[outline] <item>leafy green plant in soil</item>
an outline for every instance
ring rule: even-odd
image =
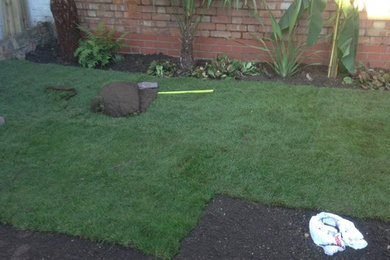
[[[369,68],[365,66],[361,65],[358,69],[357,73],[353,76],[358,83],[364,89],[385,90],[390,90],[390,72],[382,69],[377,69]]]
[[[86,34],[86,39],[79,41],[79,47],[75,50],[74,56],[77,57],[79,62],[83,67],[92,68],[99,67],[97,66],[103,67],[112,62],[116,62],[122,59],[122,56],[116,53],[124,46],[123,41],[126,34],[123,34],[116,38],[114,29],[108,30],[103,22],[99,22],[96,32],[92,32],[82,26],[78,26],[79,29]]]
[[[172,77],[177,76],[179,69],[176,63],[173,62],[168,60],[154,60],[150,65],[147,71],[147,74],[154,76],[163,77]]]
[[[124,118],[114,118],[88,112],[90,101],[99,93],[102,86],[112,81],[123,80],[138,82],[158,79],[145,74],[134,74],[50,65],[39,65],[21,61],[1,61],[0,66],[0,110],[7,123],[0,128],[0,221],[20,228],[47,231],[55,231],[135,247],[149,254],[166,258],[172,257],[178,250],[180,242],[196,225],[206,204],[217,193],[273,205],[308,208],[361,217],[379,218],[390,222],[389,192],[390,178],[390,92],[372,92],[343,89],[316,88],[309,86],[291,86],[276,82],[272,83],[219,81],[204,81],[192,78],[158,78],[162,90],[215,89],[215,94],[159,96],[143,115]],[[79,94],[67,101],[55,99],[43,89],[49,85],[63,85],[76,88]]]
[[[195,67],[190,75],[199,78],[223,79],[239,79],[245,76],[251,75],[252,76],[260,74],[260,65],[257,63],[239,60],[235,59],[231,59],[225,54],[219,55],[216,59],[206,62],[204,66],[199,66]]]

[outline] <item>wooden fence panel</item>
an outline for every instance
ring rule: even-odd
[[[26,4],[25,0],[0,0],[0,11],[2,12],[3,24],[3,37],[5,38],[16,34],[21,32],[26,29],[29,25]]]

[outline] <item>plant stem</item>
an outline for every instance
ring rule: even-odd
[[[338,34],[340,19],[342,8],[343,0],[339,0],[338,5],[336,12],[336,19],[335,23],[334,28],[332,43],[332,49],[331,53],[329,66],[328,71],[328,78],[335,78],[337,77],[338,69],[338,61],[339,63],[338,54],[338,50],[337,46]]]

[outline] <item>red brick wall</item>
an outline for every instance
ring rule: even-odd
[[[178,26],[173,15],[174,11],[170,4],[170,0],[156,0],[153,7],[150,0],[76,0],[81,21],[83,25],[93,29],[100,20],[104,20],[107,25],[116,29],[116,31],[130,33],[127,42],[131,47],[123,49],[124,52],[145,54],[162,52],[169,55],[176,56],[180,55],[180,40]],[[221,1],[217,1],[209,8],[199,9],[199,14],[203,15],[202,20],[195,38],[194,49],[195,58],[214,58],[221,53],[226,53],[231,57],[235,57],[247,60],[266,60],[268,55],[256,50],[226,39],[226,37],[233,38],[245,43],[259,45],[250,37],[251,32],[263,37],[271,31],[270,23],[267,11],[259,11],[266,25],[265,32],[251,16],[246,9],[230,10],[221,6]],[[360,27],[360,41],[358,51],[358,60],[375,67],[390,68],[390,20],[368,20],[366,14],[362,11]],[[320,41],[313,49],[322,51],[315,56],[305,62],[318,62],[327,65],[330,51],[330,38]],[[269,6],[273,11],[274,15],[279,18],[292,0],[268,0]],[[324,16],[329,18],[334,11],[335,7],[333,0],[330,0]],[[297,34],[297,39],[305,39],[301,29]],[[323,33],[326,34],[331,32],[333,28],[324,28]]]

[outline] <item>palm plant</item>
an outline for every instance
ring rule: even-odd
[[[195,14],[198,6],[198,1],[194,0],[171,0],[171,6],[174,8],[176,21],[179,26],[181,37],[181,45],[180,68],[184,73],[189,72],[192,68],[194,63],[193,52],[193,46],[194,36],[196,32],[201,19],[201,15]],[[204,7],[204,1],[199,5]],[[182,8],[182,12],[178,10],[179,7]],[[179,13],[184,13],[182,15]]]
[[[180,29],[181,41],[180,68],[182,71],[182,73],[186,73],[190,71],[193,67],[194,63],[193,52],[193,45],[194,37],[197,31],[202,15],[197,12],[199,8],[207,8],[211,6],[214,0],[170,0],[171,5],[175,12],[175,17]],[[229,7],[233,6],[232,0],[223,0],[223,5]],[[240,0],[234,0],[234,6],[238,8]],[[254,2],[257,0],[253,0]]]

